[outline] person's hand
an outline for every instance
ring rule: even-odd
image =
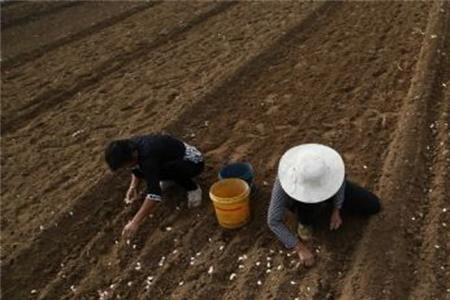
[[[123,228],[122,235],[124,238],[129,239],[134,236],[137,231],[139,227],[138,224],[132,221],[129,221],[125,227]]]
[[[330,223],[330,230],[337,230],[342,224],[343,223],[342,218],[341,218],[339,209],[334,209],[331,216]]]
[[[314,263],[315,261],[313,253],[305,246],[303,244],[299,243],[296,247],[296,251],[300,259],[302,264],[307,267],[311,267]]]
[[[138,198],[138,194],[137,189],[136,187],[130,187],[127,192],[126,196],[124,200],[126,204],[129,204],[133,202]]]

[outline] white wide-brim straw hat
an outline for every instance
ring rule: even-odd
[[[345,167],[344,162],[339,153],[330,147],[319,144],[304,144],[289,149],[282,157],[279,163],[278,176],[280,182],[283,189],[291,198],[304,203],[316,203],[324,201],[335,195],[343,183],[345,176]]]

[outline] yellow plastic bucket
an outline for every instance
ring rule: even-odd
[[[250,192],[250,187],[245,181],[237,178],[222,179],[211,186],[209,194],[214,206],[217,219],[220,225],[225,228],[230,229],[238,228],[246,224],[250,218],[249,198]]]

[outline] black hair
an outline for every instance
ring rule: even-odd
[[[122,167],[127,163],[133,161],[133,152],[135,149],[135,145],[131,140],[127,139],[117,140],[113,141],[109,144],[105,150],[105,160],[111,170],[114,171]]]

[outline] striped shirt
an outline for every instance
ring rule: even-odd
[[[283,243],[286,248],[291,249],[295,247],[299,242],[298,237],[287,228],[283,221],[286,209],[289,209],[293,207],[296,200],[292,199],[283,189],[278,178],[276,178],[272,192],[271,200],[268,212],[267,221],[269,227],[275,234],[279,240]],[[344,182],[338,191],[333,197],[333,203],[335,208],[341,208],[344,201],[345,193],[345,180]]]

